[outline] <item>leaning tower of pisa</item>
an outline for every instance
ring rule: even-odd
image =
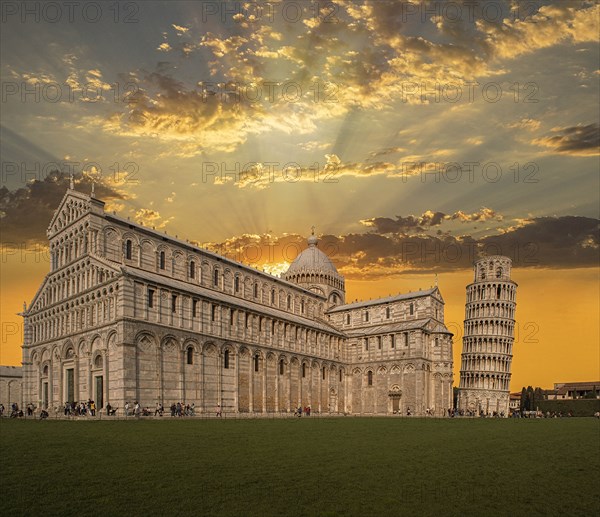
[[[513,349],[517,284],[511,280],[511,260],[503,256],[488,256],[474,263],[474,281],[467,286],[463,344],[457,408],[477,414],[491,414],[495,412],[508,416],[510,376]]]

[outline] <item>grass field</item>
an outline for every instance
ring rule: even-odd
[[[598,486],[600,471],[600,422],[591,418],[556,419],[456,420],[369,418],[204,421],[164,419],[160,420],[107,422],[53,421],[19,421],[4,419],[0,422],[1,502],[3,515],[238,515],[349,515],[370,516],[393,515],[537,515],[588,516],[600,514]]]

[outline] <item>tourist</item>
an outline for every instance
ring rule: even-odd
[[[109,402],[108,404],[107,402],[106,408],[107,416],[110,416],[111,414],[112,407]]]
[[[219,404],[217,404],[216,412],[216,416],[218,417],[222,417],[222,412],[221,405]]]
[[[2,417],[5,410],[5,408],[3,404],[0,404],[0,417]]]
[[[95,416],[96,406],[94,401],[93,400],[90,402],[90,406],[91,416]]]
[[[302,417],[302,413],[303,411],[301,406],[299,406],[298,411],[298,417]]]
[[[139,418],[141,410],[140,404],[136,401],[135,400],[134,407],[134,416]]]
[[[129,412],[130,406],[128,400],[125,405],[125,415],[126,417],[129,416]]]
[[[47,411],[44,409],[42,409],[40,413],[40,420],[45,419],[47,419],[49,415]]]
[[[171,407],[170,405],[171,417],[174,417],[176,413],[176,404],[174,403],[172,403]]]
[[[162,416],[164,409],[161,403],[157,403],[154,415],[155,417],[157,414],[162,417]]]
[[[410,407],[407,407],[407,416],[411,416],[411,411]]]
[[[192,403],[190,409],[190,416],[195,416],[195,403]]]

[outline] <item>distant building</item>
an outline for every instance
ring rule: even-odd
[[[509,400],[509,409],[510,413],[519,411],[520,409],[521,393],[519,392],[517,393],[510,393]]]
[[[550,390],[544,390],[545,398],[549,400],[570,400],[584,398],[590,398],[592,394],[595,390],[595,398],[600,398],[600,381],[594,381],[592,382],[581,382],[559,383],[554,383],[554,389]]]
[[[22,389],[22,368],[15,366],[0,366],[0,403],[4,405],[6,411],[10,411],[10,407],[12,403],[17,403],[21,408],[23,404]]]

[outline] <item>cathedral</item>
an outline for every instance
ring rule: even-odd
[[[385,415],[444,415],[452,405],[452,335],[444,324],[444,302],[438,287],[367,301],[345,303],[345,281],[327,255],[319,249],[317,236],[311,235],[306,246],[280,278],[105,211],[103,201],[75,190],[71,183],[47,229],[51,261],[50,270],[29,305],[24,307],[23,378],[23,402],[52,410],[72,401],[93,399],[98,407],[121,407],[136,400],[144,407],[177,402],[195,404],[196,412],[212,413],[219,404],[225,413],[291,413],[300,406],[322,414]]]

